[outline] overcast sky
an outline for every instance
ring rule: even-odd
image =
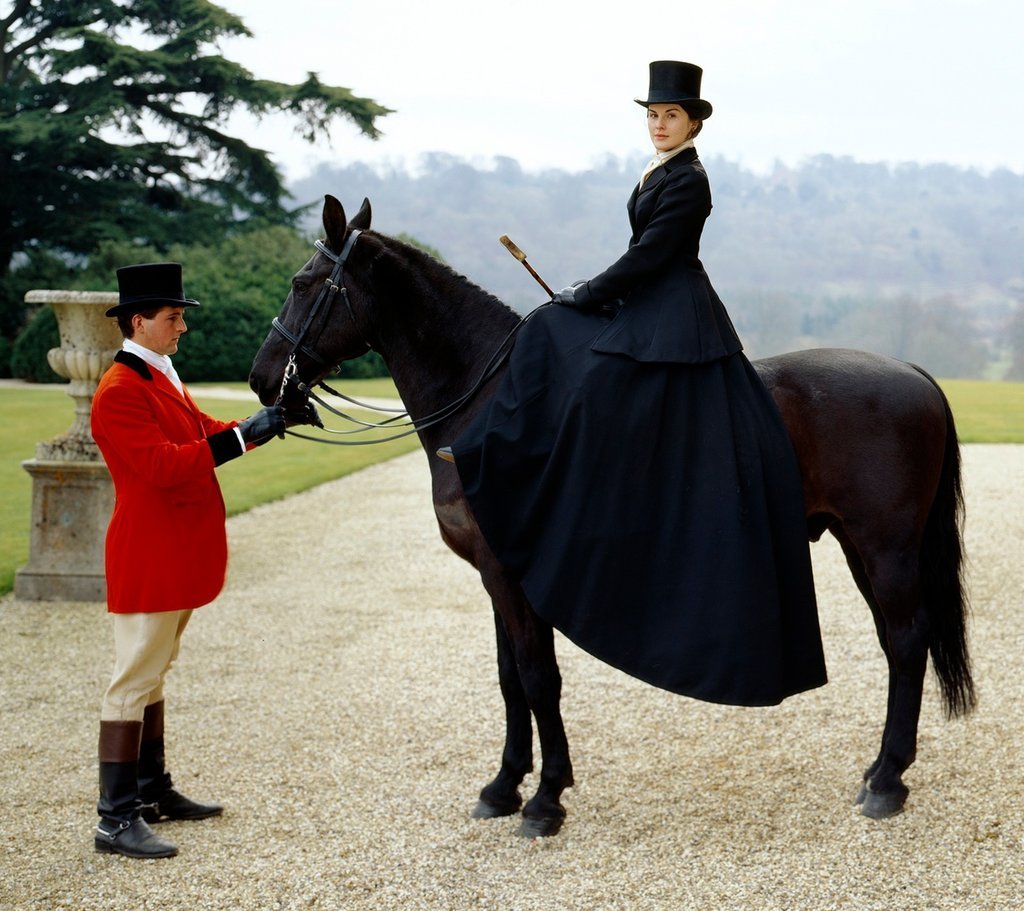
[[[650,59],[685,59],[704,67],[703,95],[716,109],[698,141],[703,157],[719,155],[761,172],[778,160],[792,165],[820,152],[872,162],[944,162],[988,170],[1001,166],[1024,174],[1024,4],[1018,0],[724,0],[618,3],[605,13],[585,0],[414,0],[330,0],[218,0],[244,20],[254,37],[228,43],[223,50],[259,77],[296,83],[312,70],[326,83],[345,86],[396,111],[379,122],[384,137],[375,142],[362,138],[351,125],[337,124],[331,142],[309,147],[292,137],[289,122],[270,119],[258,128],[235,122],[247,140],[269,151],[291,180],[302,176],[323,160],[415,167],[423,153],[441,150],[485,167],[497,156],[512,156],[526,168],[585,169],[606,155],[646,157],[650,151],[642,109],[632,101],[646,92]]]

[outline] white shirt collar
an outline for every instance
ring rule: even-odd
[[[691,138],[673,149],[664,152],[656,151],[654,156],[645,168],[640,179],[640,185],[642,186],[646,179],[656,168],[661,166],[667,161],[687,149],[696,147],[694,142]]]
[[[122,350],[140,357],[145,362],[165,375],[181,393],[183,388],[169,356],[159,354],[129,339],[123,339]]]

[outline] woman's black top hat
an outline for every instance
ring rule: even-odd
[[[182,268],[180,263],[150,263],[128,266],[117,269],[117,276],[119,291],[119,303],[105,312],[108,317],[166,306],[195,307],[201,306],[198,301],[185,298],[182,283]]]
[[[648,96],[647,100],[635,99],[637,103],[645,106],[658,103],[678,103],[694,119],[705,120],[712,115],[712,105],[699,97],[703,69],[693,64],[676,61],[654,61],[649,64],[650,75]]]

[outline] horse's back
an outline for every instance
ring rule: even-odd
[[[945,397],[933,379],[921,369],[892,357],[856,350],[823,348],[792,352],[756,361],[754,366],[777,403],[792,440],[803,475],[807,513],[849,518],[854,507],[863,517],[865,509],[891,510],[891,497],[906,499],[908,490],[918,492],[914,499],[921,508],[930,503],[939,478],[947,437],[953,430]]]
[[[944,413],[942,396],[934,382],[921,368],[889,356],[859,350],[835,348],[816,348],[782,354],[752,362],[755,368],[782,408],[791,398],[811,405],[817,403],[823,406],[863,408],[883,414],[904,413],[911,415]]]

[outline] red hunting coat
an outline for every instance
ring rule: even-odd
[[[149,368],[139,357],[120,351],[111,367],[102,378],[92,401],[92,433],[110,470],[115,490],[115,506],[106,536],[105,553],[108,611],[115,613],[157,612],[195,608],[211,602],[223,588],[227,566],[226,512],[214,467],[243,453],[232,422],[219,421],[200,411],[186,390],[183,396],[161,372]]]

